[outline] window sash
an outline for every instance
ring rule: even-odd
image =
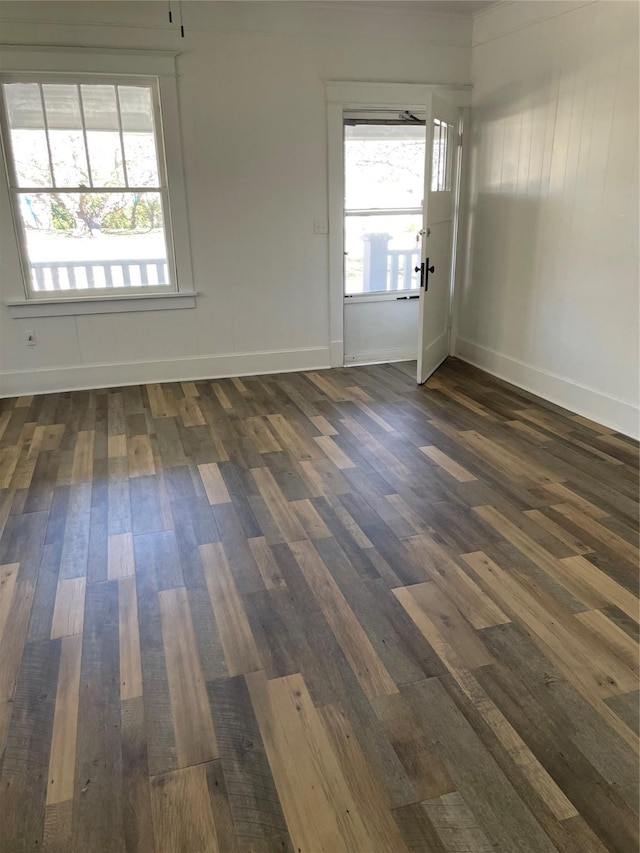
[[[30,73],[2,72],[0,76],[0,134],[2,138],[3,156],[22,271],[25,293],[27,300],[79,298],[100,295],[117,298],[125,295],[174,293],[179,290],[174,244],[164,144],[164,130],[162,121],[159,80],[158,76],[109,74],[97,75],[80,72],[72,74],[50,73],[46,72]],[[159,184],[142,187],[121,186],[117,187],[98,187],[93,185],[90,166],[89,171],[90,187],[56,186],[50,151],[48,150],[52,187],[21,187],[18,182],[15,167],[8,113],[4,92],[4,83],[35,83],[39,84],[56,83],[78,86],[88,84],[146,86],[150,89],[153,114],[154,137]],[[118,193],[122,195],[140,193],[157,193],[161,196],[164,235],[169,283],[164,285],[77,288],[62,290],[34,290],[31,274],[31,262],[28,251],[24,223],[19,203],[20,196],[28,192],[40,194],[73,193],[95,194]],[[86,127],[83,119],[84,138],[88,164],[89,156],[86,138]],[[123,169],[126,176],[126,165],[123,147]],[[122,127],[119,119],[119,132],[122,145]],[[46,112],[43,104],[43,116],[46,124]]]
[[[382,215],[389,216],[413,214],[419,215],[423,214],[423,206],[418,207],[392,208],[381,208],[345,209],[345,216],[378,216]]]

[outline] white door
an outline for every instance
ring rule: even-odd
[[[423,232],[420,273],[420,295],[419,304],[417,382],[423,384],[449,354],[449,323],[452,286],[454,219],[457,175],[460,110],[457,106],[436,95],[432,95],[427,110],[426,137],[426,155]]]

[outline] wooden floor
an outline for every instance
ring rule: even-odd
[[[441,853],[593,853],[638,851],[637,446],[628,439],[451,360],[422,388],[415,386],[411,364],[24,397],[0,403],[0,851],[210,853],[360,853],[414,851]]]

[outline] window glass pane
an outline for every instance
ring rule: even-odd
[[[418,239],[422,223],[422,214],[347,216],[345,220],[345,294],[350,295],[369,292],[408,290],[419,288],[419,273],[414,272],[415,266],[420,266],[420,246]]]
[[[452,145],[454,138],[454,129],[453,125],[447,124],[447,146],[444,170],[444,188],[449,192],[452,188],[452,182],[451,178],[452,174],[452,166],[453,158]]]
[[[345,209],[360,209],[421,207],[424,184],[425,125],[345,125],[344,155],[345,159]]]
[[[444,122],[441,126],[441,148],[439,160],[439,188],[443,191],[447,189],[446,182],[446,166],[448,155],[448,126]]]
[[[433,126],[432,168],[431,183],[431,191],[449,191],[451,187],[451,159],[450,143],[453,137],[453,126],[434,118]]]
[[[84,84],[80,86],[90,165],[94,187],[125,186],[121,140],[119,131],[115,85],[90,85]]]
[[[433,122],[432,160],[431,169],[431,192],[438,191],[439,154],[440,150],[440,122],[436,118]]]
[[[51,187],[51,178],[40,89],[37,83],[10,83],[3,86],[7,109],[11,140],[11,145],[18,187]]]
[[[36,291],[70,290],[88,288],[118,288],[169,285],[168,257],[163,224],[162,201],[160,193],[61,193],[20,193],[19,199],[25,234],[32,287]]]
[[[89,186],[88,167],[82,127],[78,87],[72,84],[43,84],[42,88],[44,99],[55,185],[59,187]]]
[[[149,87],[135,86],[118,86],[128,185],[142,187],[159,187],[157,156],[154,133],[154,121],[151,91]]]

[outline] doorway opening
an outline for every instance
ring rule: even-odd
[[[344,177],[344,364],[416,359],[417,355],[421,246],[425,168],[426,124],[424,115],[407,110],[345,112],[343,125]]]
[[[447,87],[418,84],[386,84],[335,82],[327,85],[328,114],[330,238],[329,242],[331,362],[333,366],[416,359],[416,380],[421,385],[449,354],[452,336],[454,287],[458,244],[464,229],[460,227],[461,147],[463,123],[470,97],[467,87]]]

